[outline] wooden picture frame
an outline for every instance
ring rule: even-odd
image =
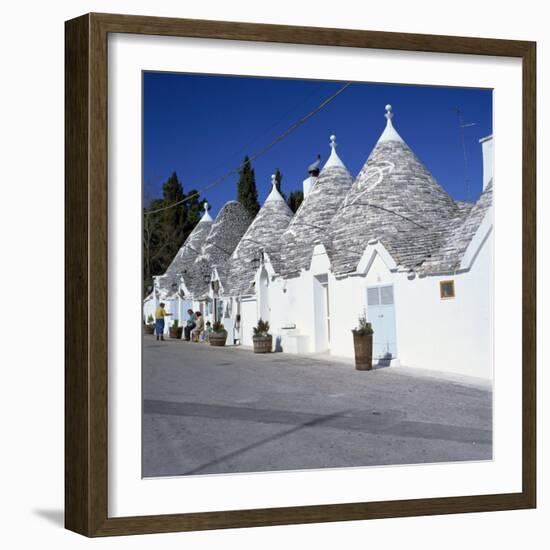
[[[65,528],[89,536],[102,536],[354,520],[531,508],[536,506],[536,313],[536,229],[536,46],[535,42],[319,28],[103,14],[87,14],[65,23],[66,127],[65,194],[66,260],[65,455]],[[522,194],[523,238],[522,399],[522,491],[518,493],[339,504],[131,517],[108,517],[108,417],[107,396],[108,362],[107,335],[109,318],[107,307],[108,275],[107,96],[107,38],[109,33],[130,33],[134,34],[386,49],[393,50],[516,57],[522,60],[523,81]]]

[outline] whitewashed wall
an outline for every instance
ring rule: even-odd
[[[365,310],[369,318],[366,296],[366,287],[381,284],[393,284],[396,319],[397,355],[401,365],[452,373],[456,373],[488,379],[492,377],[492,277],[492,233],[483,244],[470,271],[452,276],[447,275],[408,279],[406,273],[392,273],[385,264],[380,255],[376,256],[365,277],[351,277],[333,282],[331,306],[335,321],[332,326],[333,337],[331,351],[335,355],[353,357],[351,329],[357,324],[357,317]],[[455,280],[455,298],[441,300],[439,287],[440,280]]]
[[[144,301],[143,308],[143,316],[146,322],[149,315],[152,315],[154,319],[155,311],[157,306],[157,302],[155,298],[151,298],[151,299]]]
[[[271,294],[270,298],[271,308],[271,331],[277,343],[277,349],[293,352],[303,351],[312,352],[313,333],[311,329],[313,322],[313,296],[311,274],[307,272],[300,277],[283,281],[277,280],[270,286]],[[295,325],[296,329],[283,328]]]
[[[310,269],[294,279],[272,281],[269,286],[269,314],[274,338],[279,340],[282,351],[324,352],[327,348],[316,335],[325,329],[315,325],[324,320],[315,317],[315,275],[328,273],[331,320],[330,354],[353,358],[353,340],[351,331],[357,324],[359,316],[366,312],[369,317],[366,295],[366,287],[393,283],[396,321],[397,357],[401,365],[437,371],[467,375],[488,379],[492,377],[492,232],[481,246],[471,270],[460,274],[409,278],[406,273],[391,272],[387,256],[376,254],[365,274],[338,280],[330,273],[328,257],[320,247],[316,247]],[[442,300],[440,296],[440,280],[455,280],[455,298]],[[296,325],[295,331],[281,328],[292,324]],[[248,318],[252,313],[252,309],[243,312]]]
[[[491,378],[493,373],[493,321],[492,317],[493,285],[492,233],[484,243],[470,271],[451,277],[446,276],[430,277],[409,281],[405,278],[400,278],[395,290],[395,297],[397,317],[397,334],[400,358],[404,365],[487,378]],[[455,282],[455,299],[441,300],[439,296],[439,281],[453,278]]]

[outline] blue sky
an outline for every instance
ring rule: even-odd
[[[175,170],[186,191],[201,188],[241,163],[245,154],[252,154],[263,147],[341,87],[343,82],[145,72],[143,76],[143,175],[145,200],[161,195],[161,185]],[[270,176],[278,167],[283,175],[282,190],[287,193],[302,188],[302,182],[307,176],[307,167],[319,152],[325,162],[329,153],[329,136],[336,133],[339,155],[353,176],[357,175],[385,126],[384,107],[389,102],[393,107],[395,128],[444,189],[456,200],[465,200],[465,168],[457,116],[453,108],[457,106],[464,110],[464,123],[476,123],[464,129],[472,200],[477,200],[482,188],[482,160],[479,139],[492,133],[492,91],[486,89],[355,83],[311,119],[253,162],[261,204],[270,190]],[[226,201],[235,199],[237,176],[233,176],[203,194],[211,204],[214,217]]]

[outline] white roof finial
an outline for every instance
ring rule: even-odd
[[[345,167],[338,155],[336,151],[337,144],[336,143],[336,137],[333,133],[330,137],[330,141],[329,144],[331,148],[331,153],[328,159],[323,168],[324,169],[336,166],[340,167],[345,168]]]
[[[385,117],[387,121],[386,126],[377,143],[391,141],[395,141],[403,143],[403,139],[401,137],[394,128],[392,123],[392,119],[394,115],[392,106],[388,103],[385,107]]]
[[[265,202],[272,201],[283,201],[284,203],[284,200],[277,188],[277,178],[276,174],[272,174],[271,177],[272,188]]]
[[[212,217],[210,215],[208,209],[208,204],[205,200],[204,207],[204,213],[202,217],[199,222],[200,223],[202,222],[213,221]]]

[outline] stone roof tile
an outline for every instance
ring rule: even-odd
[[[319,243],[330,246],[330,227],[335,213],[352,185],[353,179],[337,155],[335,149],[335,140],[330,139],[333,153],[321,171],[317,180],[297,211],[282,238],[281,255],[281,272],[284,277],[294,277],[299,275],[301,269],[307,269],[310,264],[314,246]]]
[[[202,297],[208,292],[208,284],[205,280],[214,266],[222,270],[252,221],[252,217],[243,205],[237,201],[229,201],[222,208],[212,225],[208,235],[203,244],[201,251],[189,268],[184,278],[185,284],[192,295],[197,299]]]
[[[226,265],[225,276],[222,282],[225,295],[242,295],[248,293],[254,279],[255,271],[252,261],[255,255],[262,251],[268,254],[274,268],[278,270],[280,259],[280,249],[282,242],[281,237],[293,217],[293,213],[279,193],[273,180],[273,186],[271,192],[258,213],[235,249]]]
[[[368,242],[378,238],[390,248],[396,262],[403,268],[412,268],[418,265],[431,250],[439,245],[446,223],[459,215],[459,208],[433,177],[395,130],[390,119],[393,115],[387,105],[387,123],[385,129],[341,205],[332,222],[333,271],[340,276],[354,271]]]
[[[461,216],[449,221],[447,226],[444,230],[440,245],[421,266],[420,272],[426,274],[455,272],[459,267],[465,252],[488,212],[492,206],[493,194],[493,182],[491,180],[477,202],[471,207],[465,216]]]
[[[179,286],[180,278],[200,254],[201,248],[211,229],[212,225],[212,219],[209,214],[205,203],[205,213],[199,222],[193,229],[168,267],[165,273],[157,279],[159,287],[159,296],[164,299],[176,292]]]

